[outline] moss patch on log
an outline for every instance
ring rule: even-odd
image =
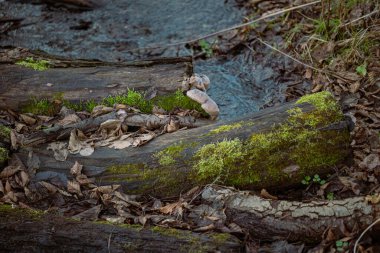
[[[9,156],[9,151],[7,149],[0,147],[0,164],[3,164],[8,160]]]
[[[6,141],[10,140],[11,129],[3,125],[0,125],[0,138],[4,140],[8,140]]]
[[[46,60],[40,59],[35,59],[32,57],[27,57],[26,59],[22,60],[19,61],[14,64],[22,66],[29,68],[39,71],[43,71],[48,69],[50,65],[50,62]]]
[[[263,188],[286,182],[291,176],[293,182],[298,180],[300,182],[305,175],[319,173],[321,168],[327,168],[336,164],[346,156],[348,150],[341,145],[349,141],[349,132],[339,134],[332,130],[322,130],[320,129],[343,119],[343,115],[338,105],[330,93],[324,92],[303,96],[296,104],[309,103],[316,108],[310,112],[303,112],[299,107],[288,111],[289,115],[288,120],[284,123],[273,127],[271,131],[263,133],[255,133],[247,140],[233,139],[205,145],[195,152],[195,162],[193,169],[193,179],[200,182],[211,182],[217,179],[221,183],[242,188],[254,188],[256,184]],[[295,165],[298,169],[292,173],[286,173],[285,167]]]
[[[128,90],[126,94],[107,96],[100,101],[90,100],[83,100],[74,103],[64,99],[64,94],[60,93],[54,94],[52,100],[46,98],[36,99],[38,98],[33,98],[20,110],[25,113],[32,113],[38,115],[46,115],[51,116],[59,112],[61,105],[65,106],[76,111],[86,111],[91,112],[95,106],[100,105],[108,106],[112,107],[116,104],[124,104],[138,109],[143,113],[152,113],[154,107],[156,106],[169,112],[177,109],[194,110],[198,112],[203,116],[209,116],[203,109],[200,104],[190,99],[179,90],[170,94],[158,96],[150,100],[146,99],[144,93],[132,90]]]
[[[175,143],[153,154],[153,159],[149,159],[149,164],[139,165],[127,164],[109,168],[106,174],[115,177],[114,182],[127,181],[129,191],[131,185],[136,185],[136,193],[151,193],[168,196],[187,190],[195,185],[207,184],[216,181],[222,184],[229,185],[244,189],[251,189],[265,187],[269,188],[278,185],[288,185],[300,183],[306,175],[322,174],[329,171],[332,167],[342,161],[348,154],[349,130],[330,130],[325,127],[340,121],[344,118],[339,106],[330,93],[325,92],[304,96],[296,104],[309,103],[313,105],[313,109],[303,110],[297,106],[287,112],[289,117],[282,123],[274,126],[267,132],[256,132],[244,139],[235,138],[231,139],[222,139],[225,133],[240,128],[239,124],[219,128],[215,134],[221,141],[201,145],[196,139],[191,143]],[[199,136],[200,140],[210,136]],[[289,171],[289,167],[294,169]]]

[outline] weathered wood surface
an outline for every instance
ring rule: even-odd
[[[21,146],[33,146],[48,142],[62,139],[66,139],[69,137],[72,130],[76,129],[80,130],[84,133],[95,131],[99,128],[100,124],[108,120],[113,120],[118,119],[117,113],[115,111],[110,113],[93,118],[89,118],[80,122],[62,126],[56,126],[39,131],[26,136],[22,140]],[[197,120],[191,116],[183,116],[185,117],[164,115],[159,116],[151,114],[130,113],[124,117],[122,125],[144,127],[147,129],[157,129],[169,124],[171,120],[176,120],[179,128],[192,128],[204,125],[211,124],[212,120],[203,120],[199,119]]]
[[[158,229],[129,226],[120,226],[82,221],[78,221],[48,214],[44,215],[20,209],[12,209],[3,205],[0,208],[0,245],[0,252],[108,252],[116,253],[119,252],[242,252],[242,245],[238,239],[233,236],[225,235],[228,239],[223,241],[219,240],[216,233],[202,234],[173,229],[163,228]]]
[[[264,110],[227,123],[219,123],[160,136],[143,146],[135,148],[129,147],[121,150],[117,150],[105,147],[96,149],[92,156],[69,155],[66,161],[62,162],[56,161],[51,150],[47,150],[47,146],[29,147],[20,149],[17,154],[27,165],[32,163],[27,161],[32,159],[38,173],[51,172],[64,174],[69,177],[69,168],[77,161],[84,166],[85,174],[96,177],[100,184],[121,184],[126,192],[149,193],[160,195],[177,194],[188,189],[194,185],[210,183],[217,179],[222,183],[245,189],[276,188],[287,187],[300,183],[305,175],[323,174],[331,171],[333,166],[344,161],[350,151],[349,146],[349,137],[348,122],[344,121],[327,124],[321,128],[314,129],[311,136],[304,140],[298,140],[297,136],[289,142],[262,150],[263,144],[249,141],[255,136],[272,131],[274,125],[281,125],[289,120],[289,109],[300,108],[304,114],[312,113],[317,109],[308,103],[300,104],[290,103],[281,106]],[[216,149],[206,152],[206,156],[201,157],[197,156],[201,148],[207,146],[211,148],[223,144],[236,145],[220,151]],[[206,178],[199,177],[199,159],[213,167],[217,171],[208,171]],[[310,126],[305,126],[291,131],[304,133]],[[260,153],[255,157],[251,153],[260,148]],[[227,126],[233,126],[228,131],[219,131]],[[309,158],[311,164],[297,164],[298,160],[307,163]],[[293,153],[302,157],[297,158],[291,157]],[[273,160],[277,160],[277,167],[273,166]],[[233,157],[240,152],[242,157]],[[270,141],[275,137],[269,136]]]
[[[179,89],[184,78],[192,75],[192,62],[191,57],[169,58],[163,58],[144,61],[112,63],[87,60],[72,60],[54,56],[19,48],[0,48],[0,109],[11,109],[18,110],[29,101],[33,98],[51,98],[59,93],[63,94],[63,98],[72,101],[77,101],[83,99],[89,100],[91,99],[100,100],[108,95],[114,95],[122,93],[126,93],[128,89],[143,90],[147,90],[154,87],[158,94],[162,94],[175,91]],[[42,59],[50,61],[50,68],[43,71],[39,71],[14,64],[28,57],[33,57],[33,59]]]
[[[258,238],[271,241],[275,238],[281,240],[286,240],[290,242],[302,241],[315,242],[320,242],[327,229],[331,229],[339,234],[345,229],[349,231],[362,231],[373,222],[380,217],[380,205],[368,203],[364,197],[355,197],[342,200],[325,201],[321,200],[306,203],[294,201],[276,200],[272,200],[266,199],[246,193],[223,188],[213,187],[209,187],[201,194],[204,201],[211,203],[216,202],[218,206],[223,207],[228,221],[233,222],[250,232],[253,238]]]

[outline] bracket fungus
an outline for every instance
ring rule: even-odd
[[[201,74],[194,74],[194,75],[184,81],[183,86],[183,87],[186,91],[186,95],[193,100],[201,104],[202,109],[204,109],[206,113],[210,115],[211,119],[215,120],[218,117],[219,113],[219,109],[217,104],[207,95],[206,90],[209,88],[210,82],[209,78],[205,75]]]

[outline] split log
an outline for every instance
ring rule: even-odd
[[[363,230],[374,222],[380,215],[380,204],[372,204],[365,200],[365,197],[355,197],[342,200],[324,201],[323,200],[304,203],[295,201],[275,200],[271,200],[252,195],[246,192],[239,192],[234,190],[213,186],[205,189],[202,195],[202,199],[210,203],[216,202],[218,206],[222,207],[227,216],[227,220],[237,224],[242,228],[250,232],[253,238],[260,238],[260,240],[286,240],[290,242],[303,241],[319,243],[328,229],[340,231],[338,234],[345,232],[344,230],[357,232]]]
[[[125,94],[130,89],[141,90],[145,91],[154,88],[158,95],[173,92],[181,88],[182,80],[192,75],[192,57],[166,58],[155,59],[144,61],[112,63],[93,60],[72,60],[19,48],[1,48],[0,53],[0,104],[0,109],[8,109],[19,110],[32,99],[51,98],[61,93],[65,100],[76,102],[82,99],[89,100],[93,99],[98,101],[109,95]],[[48,68],[42,71],[36,70],[32,67],[38,68],[38,64]],[[31,68],[15,64],[22,61]]]
[[[118,151],[107,147],[97,148],[91,156],[69,155],[66,161],[60,162],[55,160],[51,150],[47,150],[46,145],[20,149],[17,155],[27,164],[33,164],[39,173],[50,172],[61,173],[69,177],[69,168],[77,161],[84,166],[85,175],[96,177],[99,184],[121,184],[127,193],[146,193],[158,195],[175,195],[194,186],[215,182],[237,187],[241,189],[282,188],[299,184],[306,175],[330,173],[332,168],[338,164],[346,161],[350,152],[349,123],[344,117],[335,101],[327,91],[303,97],[295,103],[291,103],[261,111],[227,123],[220,123],[160,136],[147,144],[137,148],[129,147]]]
[[[201,234],[176,229],[155,227],[149,228],[130,225],[113,225],[94,222],[78,221],[72,219],[20,209],[15,209],[2,205],[0,208],[0,228],[2,232],[0,235],[0,252],[114,252],[224,252],[242,252],[242,245],[238,239],[228,234],[218,234],[214,233],[206,234]]]

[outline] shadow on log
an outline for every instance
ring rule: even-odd
[[[19,110],[33,98],[51,98],[58,94],[63,94],[63,99],[75,102],[83,99],[88,100],[100,100],[109,95],[125,94],[129,89],[142,90],[148,90],[154,88],[158,95],[174,92],[181,88],[182,81],[193,73],[191,57],[169,58],[163,58],[144,61],[112,63],[86,60],[72,60],[18,48],[1,48],[0,53],[0,104],[0,109],[8,109]]]
[[[323,92],[303,97],[295,103],[291,103],[261,111],[227,123],[220,123],[160,136],[143,146],[136,148],[130,147],[120,150],[105,147],[96,149],[92,156],[69,155],[66,161],[60,162],[54,159],[52,151],[47,150],[46,146],[23,148],[17,153],[24,163],[38,169],[36,174],[58,173],[70,178],[69,169],[76,161],[84,165],[84,172],[89,176],[95,176],[99,184],[121,184],[127,193],[148,193],[160,196],[176,195],[194,186],[215,182],[236,187],[240,189],[279,189],[299,184],[306,175],[325,174],[338,164],[344,162],[350,152],[349,123],[344,117],[330,93]]]
[[[119,252],[233,252],[242,252],[242,245],[238,239],[228,234],[219,234],[215,233],[205,234],[193,233],[193,232],[167,228],[154,227],[146,228],[136,225],[114,225],[97,222],[78,221],[66,218],[40,212],[20,209],[14,209],[5,205],[0,205],[0,228],[2,232],[0,235],[0,252],[110,252],[114,253]]]

